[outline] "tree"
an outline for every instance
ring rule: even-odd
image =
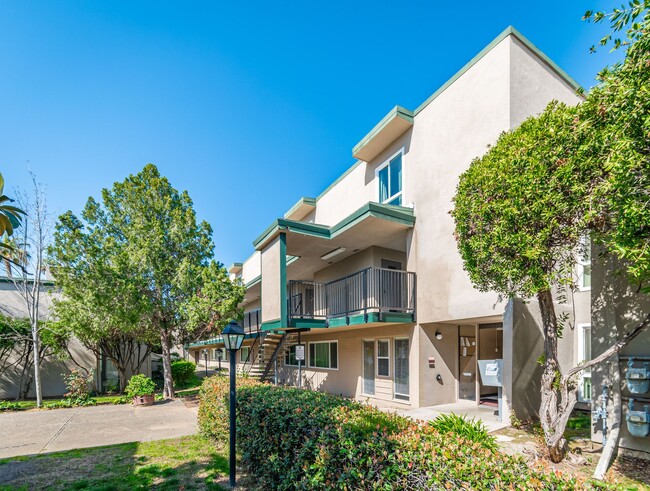
[[[596,171],[588,148],[580,149],[575,136],[579,124],[575,109],[554,102],[539,116],[528,119],[512,132],[502,134],[495,145],[482,157],[473,161],[469,169],[461,176],[454,202],[455,231],[460,253],[473,284],[482,291],[495,291],[507,297],[537,298],[542,318],[544,343],[540,417],[549,454],[554,461],[561,461],[565,451],[564,429],[576,400],[575,380],[563,378],[558,359],[558,338],[562,336],[563,320],[556,316],[552,292],[561,292],[572,285],[576,254],[588,226],[586,219]],[[576,153],[580,153],[582,158],[571,158]]]
[[[19,227],[25,212],[19,208],[11,205],[14,200],[4,194],[4,178],[0,172],[0,258],[5,264],[7,271],[7,275],[11,277],[11,264],[16,264],[14,261],[15,249],[15,245],[10,238],[13,234],[14,230]]]
[[[79,322],[68,316],[74,329],[97,331],[102,323],[109,322],[111,327],[142,341],[152,342],[155,337],[162,345],[164,380],[164,398],[174,398],[171,370],[171,348],[174,343],[181,343],[220,329],[232,317],[238,317],[238,305],[243,297],[244,290],[240,284],[231,282],[223,266],[213,259],[212,230],[206,222],[197,223],[191,200],[187,192],[178,193],[154,165],[148,164],[141,172],[102,191],[102,203],[89,199],[79,220],[70,211],[59,218],[52,250],[52,271],[61,287],[64,297],[91,312],[99,312],[94,320],[84,314]],[[54,308],[63,314],[60,303]]]
[[[42,406],[42,394],[40,370],[42,358],[47,350],[48,345],[42,344],[42,337],[47,326],[45,311],[41,308],[47,300],[43,294],[45,290],[44,282],[45,277],[46,250],[51,234],[51,225],[45,193],[41,185],[37,183],[35,176],[32,173],[32,190],[31,195],[23,193],[18,196],[18,201],[20,208],[25,210],[26,219],[21,223],[19,241],[22,247],[20,254],[20,261],[17,275],[11,277],[12,282],[22,298],[30,326],[31,359],[28,355],[24,364],[33,364],[33,378],[38,408]],[[12,246],[12,252],[18,250]]]

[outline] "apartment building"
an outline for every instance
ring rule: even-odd
[[[535,302],[500,299],[497,294],[476,291],[465,271],[455,243],[453,221],[449,213],[460,174],[497,139],[500,133],[517,127],[527,117],[540,113],[552,99],[575,105],[581,100],[576,82],[513,27],[508,28],[416,109],[395,106],[351,151],[357,162],[317,197],[304,197],[253,240],[255,251],[246,261],[230,266],[231,276],[240,277],[247,287],[245,302],[247,336],[238,368],[275,381],[351,397],[394,408],[416,408],[467,401],[493,405],[501,382],[504,420],[513,412],[522,419],[538,412],[540,368],[536,361],[543,350],[541,322]],[[558,312],[568,312],[569,324],[560,345],[560,362],[567,367],[586,357],[590,339],[590,262],[584,258],[578,269],[580,288],[556,306]],[[210,364],[216,364],[221,339],[217,338],[189,346],[196,362],[206,353]],[[498,383],[489,386],[479,372],[481,367],[498,359]],[[592,398],[589,373],[581,380],[580,397],[584,403]]]

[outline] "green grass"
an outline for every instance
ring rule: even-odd
[[[154,489],[161,490],[225,490],[217,481],[227,483],[228,467],[227,449],[223,449],[210,440],[197,435],[175,439],[124,444],[0,460],[0,491],[29,490],[112,490],[117,491]]]

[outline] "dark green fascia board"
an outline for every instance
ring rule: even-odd
[[[414,315],[407,313],[395,313],[387,312],[382,314],[382,322],[391,323],[410,323],[414,322]]]
[[[297,328],[326,328],[326,323],[325,319],[309,319],[295,318],[290,320],[290,327]]]
[[[367,135],[363,137],[359,143],[353,147],[352,154],[354,155],[380,132],[392,121],[396,118],[400,118],[406,121],[412,125],[414,120],[414,115],[412,111],[400,106],[395,106]]]
[[[264,331],[270,331],[277,330],[282,328],[282,324],[281,319],[271,321],[263,322],[261,328]]]
[[[261,282],[261,275],[259,275],[253,279],[248,283],[244,285],[246,289],[248,289],[252,287]]]
[[[526,47],[542,60],[574,89],[578,92],[582,92],[584,88],[546,55],[516,29],[512,26],[508,26],[505,30],[500,33],[497,37],[466,64],[419,106],[413,113],[415,117],[452,84],[493,49],[497,45],[509,35],[513,35],[519,39]]]
[[[253,244],[256,248],[265,242],[276,233],[281,230],[297,233],[330,240],[369,216],[373,216],[379,218],[403,224],[407,226],[413,226],[415,222],[414,212],[412,208],[369,202],[348,216],[332,227],[310,223],[300,222],[284,219],[278,219],[273,223],[255,240]]]
[[[284,217],[286,217],[290,215],[298,209],[299,207],[303,205],[307,205],[312,207],[316,207],[317,200],[316,198],[308,197],[302,197],[298,202],[291,207],[285,214]]]
[[[24,282],[28,284],[33,284],[34,280],[32,279],[24,279],[20,277],[13,278],[5,277],[0,277],[0,283],[22,283]],[[56,284],[54,280],[40,280],[41,286],[55,286]]]
[[[218,344],[223,344],[223,337],[217,337],[215,338],[210,338],[210,339],[189,344],[189,347],[193,347],[206,346]],[[251,339],[260,335],[260,334],[256,332],[251,332],[253,333],[248,333],[244,335],[244,340]]]

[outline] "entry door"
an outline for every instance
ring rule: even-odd
[[[387,308],[391,311],[396,312],[402,312],[406,307],[404,298],[406,290],[404,284],[404,276],[400,273],[394,273],[391,271],[402,271],[402,266],[400,262],[385,259],[381,259],[381,267],[390,271],[382,271],[380,280],[381,288],[381,301],[380,305]]]
[[[394,342],[395,361],[394,378],[394,397],[397,399],[409,400],[409,339],[395,339]]]
[[[458,399],[476,401],[476,367],[477,363],[476,350],[476,332],[474,326],[460,326],[459,329],[459,380],[459,392]]]
[[[375,393],[375,345],[374,341],[363,341],[363,394],[374,395]]]

